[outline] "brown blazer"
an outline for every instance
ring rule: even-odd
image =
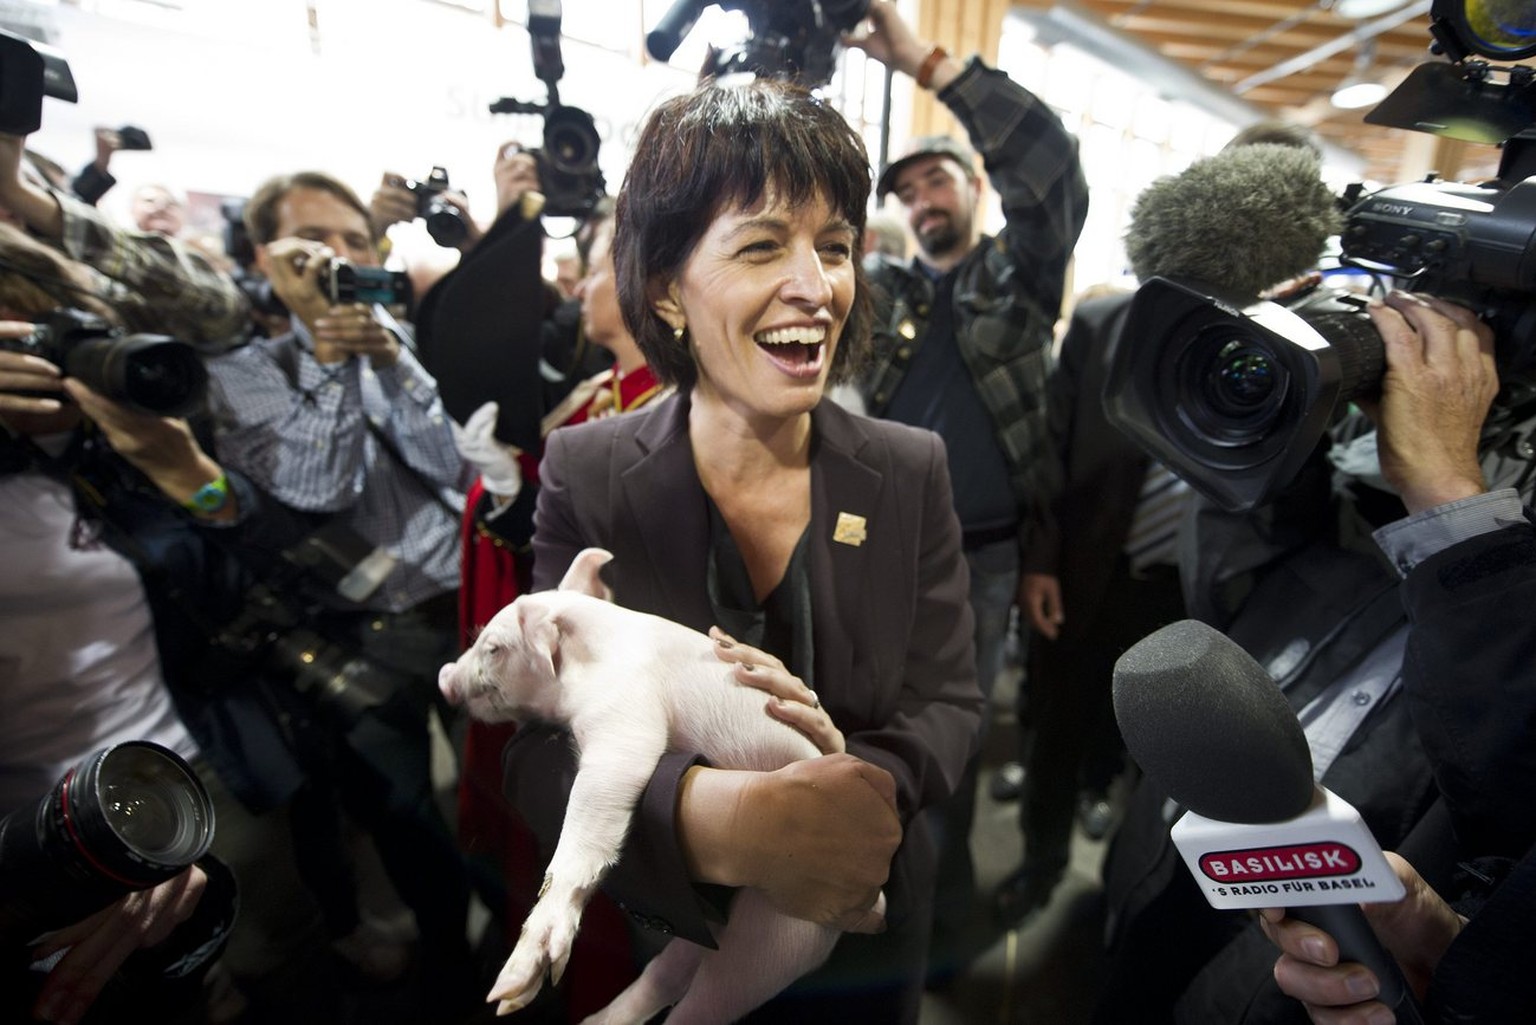
[[[809,558],[816,690],[847,738],[849,752],[889,770],[896,780],[900,813],[908,828],[887,892],[895,917],[906,871],[931,875],[932,859],[915,813],[952,792],[975,745],[983,702],[975,675],[968,576],[942,441],[931,432],[854,415],[826,400],[813,412],[812,493]],[[618,603],[706,630],[713,620],[705,583],[709,532],[706,499],[695,470],[687,428],[690,397],[682,393],[638,413],[557,430],[550,435],[543,459],[534,540],[534,589],[555,586],[578,551],[596,545],[615,553],[604,573]],[[710,940],[675,844],[676,785],[695,757],[683,752],[666,757],[647,791],[623,861],[609,885],[642,920],[703,943]],[[552,789],[515,776],[535,770],[513,746],[508,759],[508,792],[529,798]],[[860,518],[864,536],[857,540],[853,517]]]

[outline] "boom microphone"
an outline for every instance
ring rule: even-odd
[[[1267,289],[1315,268],[1329,237],[1339,232],[1341,221],[1336,198],[1321,178],[1317,157],[1305,149],[1269,142],[1234,147],[1193,163],[1181,173],[1156,180],[1136,197],[1125,244],[1134,275],[1143,283],[1154,276],[1193,279],[1251,299]]]
[[[1418,1025],[1423,1020],[1398,966],[1371,929],[1357,903],[1398,901],[1406,893],[1356,809],[1314,782],[1310,752],[1300,724],[1270,675],[1237,644],[1204,623],[1185,619],[1160,628],[1127,650],[1116,663],[1113,679],[1114,712],[1127,748],[1142,770],[1188,811],[1172,826],[1171,837],[1207,901],[1216,909],[1288,908],[1288,914],[1324,929],[1337,940],[1341,960],[1366,964],[1381,983],[1378,999],[1392,1009],[1402,1025]]]

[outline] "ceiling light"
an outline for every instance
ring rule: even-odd
[[[1356,109],[1374,105],[1382,101],[1389,94],[1386,86],[1379,82],[1361,81],[1352,82],[1347,80],[1331,95],[1331,103],[1336,107],[1342,109]]]
[[[1332,94],[1331,101],[1334,106],[1343,109],[1356,109],[1377,104],[1387,97],[1388,89],[1382,82],[1370,76],[1376,40],[1371,39],[1364,44],[1357,53],[1352,69]]]
[[[1409,0],[1335,0],[1328,9],[1333,13],[1343,18],[1356,19],[1374,18],[1391,12],[1404,6]]]

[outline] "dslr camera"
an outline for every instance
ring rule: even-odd
[[[347,644],[325,636],[320,625],[332,603],[323,596],[330,592],[350,602],[362,602],[379,586],[395,564],[388,552],[375,548],[344,524],[333,522],[310,533],[282,552],[277,564],[247,589],[241,609],[211,638],[218,648],[245,663],[259,661],[331,720],[350,727],[362,714],[386,702],[401,684],[388,670]]]
[[[542,147],[530,150],[538,165],[540,185],[546,199],[543,211],[546,215],[585,218],[604,194],[607,186],[598,162],[600,140],[593,117],[585,110],[560,103],[557,86],[564,73],[560,42],[562,13],[560,0],[528,0],[528,24],[535,75],[546,85],[547,102],[541,103],[502,98],[489,105],[490,113],[539,114],[544,122]]]
[[[125,333],[93,313],[73,308],[57,308],[36,324],[32,334],[20,339],[0,339],[0,349],[40,356],[111,400],[146,413],[163,416],[185,417],[201,408],[206,392],[207,373],[201,358],[194,347],[165,335]]]
[[[856,27],[867,15],[870,0],[718,0],[720,9],[743,11],[748,21],[748,36],[738,44],[715,52],[711,72],[717,78],[738,72],[763,77],[796,78],[812,89],[827,84],[835,70],[841,34]],[[712,4],[703,0],[677,0],[646,38],[648,53],[658,61],[667,62],[705,9]]]
[[[80,921],[129,893],[153,887],[172,878],[206,854],[214,838],[214,807],[203,785],[188,764],[171,750],[147,741],[129,741],[96,751],[69,770],[42,799],[0,818],[0,936],[6,949],[32,941],[39,933]]]
[[[402,185],[415,196],[417,206],[416,215],[424,220],[429,235],[439,246],[454,247],[463,241],[467,234],[467,226],[459,210],[441,197],[449,188],[449,179],[446,169],[435,165],[424,180],[405,180]]]
[[[1110,420],[1210,500],[1231,512],[1243,512],[1265,503],[1290,482],[1350,401],[1378,393],[1385,364],[1382,340],[1364,311],[1364,298],[1340,289],[1316,288],[1276,303],[1199,284],[1153,277],[1138,289],[1126,318],[1135,342],[1118,346],[1104,394]],[[1497,179],[1476,183],[1429,180],[1374,189],[1352,184],[1342,198],[1341,265],[1364,271],[1390,286],[1440,297],[1475,309],[1494,329],[1501,373],[1524,368],[1536,359],[1536,73],[1529,67],[1494,67],[1488,60],[1518,61],[1536,54],[1536,0],[1490,5],[1480,0],[1434,0],[1431,10],[1434,49],[1451,61],[1420,64],[1365,120],[1372,123],[1503,146]]]
[[[43,797],[0,818],[0,1005],[6,1012],[33,1004],[54,962],[35,960],[30,944],[41,934],[79,922],[129,894],[159,885],[198,863],[208,880],[194,910],[163,941],[131,954],[102,990],[90,1019],[111,1020],[116,1008],[165,1010],[201,1000],[203,976],[224,950],[238,911],[238,887],[231,871],[208,853],[216,830],[214,805],[194,770],[175,752],[151,741],[132,740],[101,748],[72,766]]]

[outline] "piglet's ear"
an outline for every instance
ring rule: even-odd
[[[558,667],[560,632],[558,623],[545,606],[524,601],[517,603],[518,623],[526,656],[532,668],[539,674],[546,674],[548,680],[558,679]]]
[[[602,566],[609,562],[613,557],[611,553],[603,549],[594,547],[585,549],[578,553],[563,578],[558,589],[564,591],[576,591],[606,601],[612,601],[612,591],[602,580],[599,572]]]

